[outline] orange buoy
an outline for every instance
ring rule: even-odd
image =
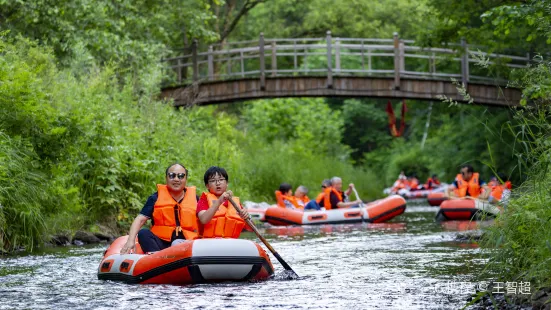
[[[486,202],[478,200],[464,199],[452,199],[442,202],[442,203],[436,217],[436,221],[457,220],[479,220],[490,217],[494,217],[501,212],[499,208]]]
[[[118,281],[129,283],[152,284],[173,284],[178,285],[227,281],[265,280],[273,274],[273,267],[267,254],[259,245],[251,241],[242,239],[218,238],[190,240],[151,254],[145,254],[138,247],[134,254],[119,254],[129,236],[123,236],[114,241],[106,251],[98,269],[98,279]]]
[[[427,198],[429,205],[434,206],[440,206],[440,205],[443,201],[448,200],[448,197],[445,196],[445,193],[441,192],[436,192],[438,193],[430,193]]]
[[[393,195],[368,204],[364,207],[360,208],[342,208],[329,210],[313,211],[306,211],[276,207],[271,207],[266,210],[265,216],[265,220],[271,224],[276,226],[297,225],[339,224],[344,223],[353,223],[362,222],[379,223],[387,221],[403,213],[406,208],[406,202],[404,198],[398,195]]]

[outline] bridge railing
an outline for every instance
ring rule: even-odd
[[[467,45],[465,40],[458,44],[449,44],[445,47],[424,47],[416,46],[414,41],[400,39],[396,33],[392,39],[333,38],[328,30],[326,38],[272,39],[265,39],[261,33],[259,40],[255,40],[212,45],[205,51],[198,51],[197,41],[192,44],[191,52],[180,56],[162,59],[172,74],[172,84],[187,84],[199,81],[216,81],[232,79],[259,78],[263,88],[267,77],[312,75],[327,76],[327,86],[332,88],[333,76],[369,76],[394,78],[396,88],[399,89],[401,78],[429,79],[449,80],[455,78],[466,85],[470,82],[486,83],[490,82],[505,83],[509,69],[526,67],[530,61],[530,55],[508,55],[482,52],[479,48]]]

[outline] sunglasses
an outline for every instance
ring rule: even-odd
[[[172,180],[177,176],[180,180],[184,178],[185,178],[186,174],[184,173],[179,173],[177,174],[173,172],[171,172],[167,174],[168,178],[171,180]]]
[[[326,188],[326,186],[321,186],[321,188]]]
[[[227,180],[223,178],[219,179],[211,179],[207,181],[211,184],[225,183],[223,182]]]

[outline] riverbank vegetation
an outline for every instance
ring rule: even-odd
[[[538,285],[548,285],[551,255],[549,197],[549,80],[549,1],[532,1],[502,5],[501,1],[401,0],[370,2],[353,10],[345,1],[258,1],[178,1],[42,1],[26,2],[0,1],[1,30],[0,59],[0,250],[38,247],[55,233],[94,228],[97,223],[122,233],[159,182],[163,182],[163,171],[170,162],[183,162],[190,170],[189,183],[202,189],[202,173],[212,164],[228,168],[231,188],[244,200],[273,201],[273,192],[281,182],[306,185],[315,194],[322,179],[337,175],[356,184],[363,199],[377,199],[403,169],[424,178],[433,173],[450,182],[463,162],[472,164],[487,179],[498,171],[507,174],[516,186],[514,200],[489,232],[486,244],[496,249],[490,266],[505,278],[518,277],[535,280]],[[158,97],[164,75],[159,59],[187,48],[196,39],[203,46],[212,43],[256,39],[262,30],[266,37],[323,37],[328,29],[334,36],[391,38],[394,31],[429,46],[466,38],[469,43],[487,45],[492,51],[529,51],[543,60],[528,70],[518,70],[511,79],[524,88],[525,108],[519,110],[487,107],[408,101],[404,136],[396,139],[389,134],[385,100],[314,98],[277,99],[225,105],[176,109]]]

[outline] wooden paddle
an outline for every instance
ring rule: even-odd
[[[250,218],[244,220],[246,221],[246,222],[254,232],[257,236],[265,245],[272,253],[285,269],[286,270],[292,273],[293,277],[297,277],[298,279],[298,274],[296,274],[293,270],[283,259],[268,242],[260,233]],[[230,198],[228,198],[229,201],[233,206],[239,214],[241,214],[241,210],[239,206]]]
[[[360,200],[361,200],[361,199],[358,194],[354,186],[353,190],[357,199]],[[362,201],[361,206],[365,206],[365,205]]]

